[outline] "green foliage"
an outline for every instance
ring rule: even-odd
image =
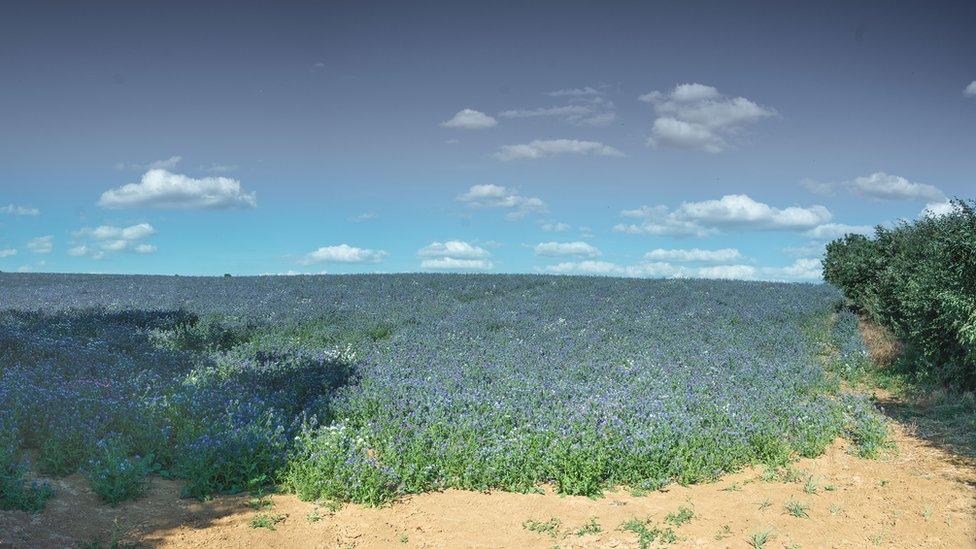
[[[553,538],[566,537],[561,534],[562,523],[561,520],[555,517],[553,517],[546,521],[538,521],[531,519],[529,519],[523,522],[523,528],[532,532],[548,535]]]
[[[691,521],[696,516],[693,509],[685,506],[681,506],[675,512],[667,514],[665,521],[666,522],[676,527],[679,527]]]
[[[874,321],[892,330],[899,339],[915,348],[920,356],[913,363],[919,378],[936,382],[951,388],[970,389],[976,387],[976,209],[976,201],[954,200],[951,213],[938,216],[926,216],[910,223],[904,222],[892,229],[878,227],[874,239],[852,234],[828,244],[824,263],[824,278],[842,289],[850,304]]]
[[[85,475],[89,481],[92,491],[108,504],[115,505],[123,501],[136,498],[144,492],[148,484],[148,474],[150,473],[149,460],[138,456],[128,456],[127,445],[116,439],[109,439],[98,442],[93,451],[93,455],[85,471]]]
[[[638,537],[638,544],[641,549],[646,549],[656,542],[663,544],[670,544],[677,541],[677,536],[671,528],[665,528],[663,529],[651,524],[649,520],[640,520],[635,518],[629,520],[621,525],[621,529],[635,533]]]
[[[287,517],[283,514],[276,514],[272,515],[266,514],[261,514],[252,518],[250,522],[250,527],[254,529],[264,528],[274,532],[276,529],[276,525],[284,521]]]

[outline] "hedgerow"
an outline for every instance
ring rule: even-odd
[[[842,289],[850,304],[872,320],[892,330],[899,339],[911,346],[918,354],[911,363],[919,376],[956,389],[976,389],[976,210],[976,201],[953,200],[951,211],[942,215],[928,215],[911,222],[904,221],[893,228],[877,227],[873,238],[857,235],[849,235],[828,244],[824,263],[824,279]]]

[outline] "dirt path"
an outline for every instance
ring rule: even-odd
[[[149,495],[114,509],[98,503],[79,476],[55,481],[56,494],[43,514],[33,516],[19,512],[0,513],[0,547],[76,547],[97,541],[106,545],[114,540],[146,546],[185,547],[638,547],[638,533],[619,529],[629,519],[650,519],[645,528],[672,528],[677,546],[748,547],[748,538],[763,530],[773,534],[766,547],[976,547],[976,461],[909,434],[904,427],[894,424],[897,452],[883,460],[864,460],[846,453],[843,441],[836,442],[824,456],[795,464],[800,480],[763,480],[759,469],[744,471],[712,484],[673,488],[639,497],[621,491],[598,498],[449,491],[412,497],[378,510],[349,504],[335,511],[286,496],[271,496],[272,507],[258,510],[247,505],[256,501],[244,496],[218,498],[208,502],[179,499],[179,483],[155,478]],[[666,516],[683,506],[694,510],[694,518],[679,527],[666,522]],[[808,507],[806,519],[791,516],[784,506],[792,499]],[[281,520],[270,529],[252,527],[252,520],[262,515]],[[594,517],[603,531],[581,535],[576,533]],[[816,485],[816,493],[806,493],[807,477]],[[534,532],[524,525],[529,519],[540,523]]]

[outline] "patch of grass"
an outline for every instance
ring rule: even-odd
[[[727,538],[731,537],[732,534],[730,525],[727,524],[722,526],[714,536],[715,541],[720,541]]]
[[[829,510],[830,514],[835,516],[839,514],[843,513],[843,509],[839,506],[835,504],[831,504],[829,508]]]
[[[689,507],[681,506],[674,513],[669,513],[666,517],[665,522],[674,526],[679,527],[689,522],[695,518],[695,513],[693,509]]]
[[[770,499],[767,498],[759,502],[758,506],[759,510],[764,510],[770,507],[772,504]]]
[[[602,528],[597,521],[596,517],[592,517],[591,519],[576,531],[576,536],[583,536],[587,535],[596,534],[602,532]]]
[[[262,495],[250,498],[246,503],[246,506],[254,510],[260,511],[269,509],[274,506],[273,501],[269,497]]]
[[[399,538],[400,543],[403,544],[407,544],[409,541],[407,534],[401,534],[401,536]]]
[[[677,536],[671,528],[666,528],[662,529],[655,525],[651,525],[650,520],[642,520],[634,518],[622,524],[620,529],[635,533],[638,537],[638,544],[641,549],[647,549],[653,543],[658,542],[662,544],[670,544],[677,541]]]
[[[318,510],[314,510],[306,515],[306,520],[311,523],[318,522],[322,520],[322,516],[318,512]]]
[[[809,518],[808,509],[809,511],[810,506],[804,503],[791,499],[785,504],[785,509],[791,516],[799,518]]]
[[[523,528],[529,531],[541,534],[546,534],[553,538],[566,537],[561,535],[562,522],[559,518],[553,517],[546,521],[538,521],[531,519],[529,519],[523,522]]]
[[[741,490],[741,485],[737,482],[733,482],[733,483],[726,487],[722,489],[722,491],[733,492],[737,492]]]
[[[284,521],[288,517],[283,514],[261,514],[252,518],[250,522],[250,527],[253,529],[264,528],[272,531],[276,531],[276,525]]]
[[[748,538],[746,540],[749,546],[755,549],[762,549],[773,537],[773,532],[770,530],[762,530],[754,533]]]
[[[809,495],[813,495],[817,493],[819,488],[818,484],[814,480],[812,475],[808,477],[804,486],[804,492]]]

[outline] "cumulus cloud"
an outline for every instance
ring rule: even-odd
[[[946,199],[944,193],[933,185],[911,182],[900,176],[890,175],[883,172],[876,172],[870,175],[856,178],[849,183],[854,191],[865,196],[887,200],[924,200],[937,201]]]
[[[0,213],[22,216],[36,216],[40,214],[40,210],[36,208],[22,206],[11,204],[4,206],[0,206]]]
[[[499,208],[509,210],[506,216],[510,219],[519,219],[531,213],[544,213],[548,211],[547,205],[541,199],[534,197],[525,197],[506,187],[492,184],[472,185],[467,192],[457,197],[456,200],[471,207]]]
[[[435,241],[419,250],[418,255],[424,258],[421,263],[422,269],[447,270],[488,270],[494,266],[488,258],[492,255],[486,249],[467,242],[456,240],[443,241],[445,242]]]
[[[963,91],[963,95],[967,97],[976,97],[976,79],[966,86],[966,87]]]
[[[28,241],[25,247],[30,251],[37,254],[45,254],[50,253],[53,249],[53,236],[47,235],[33,238]]]
[[[874,227],[866,225],[850,225],[838,223],[826,223],[813,228],[805,232],[803,236],[819,240],[831,240],[842,237],[848,234],[858,234],[870,236],[874,234]]]
[[[714,250],[705,250],[697,248],[687,249],[661,249],[659,248],[646,253],[643,258],[653,261],[701,262],[726,262],[740,260],[742,256],[738,249],[731,248],[726,248]]]
[[[451,240],[443,242],[435,241],[428,245],[418,251],[418,255],[422,257],[451,257],[461,259],[477,259],[489,257],[490,253],[485,249],[467,242],[456,240]]]
[[[344,243],[342,244],[325,247],[321,247],[305,255],[298,263],[306,265],[323,262],[334,263],[377,263],[381,261],[388,255],[386,251],[354,247]]]
[[[950,201],[943,201],[941,202],[932,202],[927,204],[919,214],[922,217],[937,217],[953,213],[958,207]]]
[[[719,153],[729,148],[734,140],[747,126],[776,115],[774,110],[757,104],[743,97],[730,98],[723,95],[714,87],[696,83],[678,85],[669,93],[654,91],[640,96],[639,100],[653,104],[658,117],[653,123],[647,144],[651,146]]]
[[[748,265],[723,265],[703,267],[699,268],[696,273],[697,278],[749,280],[756,278],[757,271],[755,267]]]
[[[555,139],[551,140],[535,140],[527,144],[507,145],[503,146],[495,156],[500,160],[507,161],[521,159],[534,159],[563,154],[588,155],[615,157],[623,157],[623,153],[612,147],[599,142],[568,139]]]
[[[497,125],[497,120],[489,115],[476,110],[467,108],[458,112],[450,119],[441,123],[440,126],[448,128],[469,129],[485,129],[493,127]]]
[[[796,260],[793,264],[785,267],[768,267],[763,269],[763,277],[767,279],[790,281],[816,281],[822,279],[822,265],[820,259],[810,258],[801,258]]]
[[[549,221],[541,224],[542,230],[546,232],[563,232],[567,231],[571,229],[570,225],[566,223]]]
[[[13,256],[17,254],[18,253],[16,249],[7,248],[5,249],[0,249],[0,258],[4,258]]]
[[[594,258],[601,255],[600,250],[593,246],[585,242],[579,241],[573,242],[545,242],[537,244],[534,249],[535,255],[549,257],[564,257],[569,256],[587,258]]]
[[[95,259],[101,259],[112,252],[127,252],[143,254],[155,253],[157,247],[143,241],[147,238],[154,235],[156,231],[149,223],[140,223],[126,227],[103,225],[92,228],[82,228],[74,233],[77,243],[67,252],[73,256],[86,256]]]
[[[778,208],[754,200],[746,195],[725,195],[721,199],[682,203],[679,208],[672,210],[665,206],[644,206],[635,210],[623,210],[622,217],[643,218],[640,224],[619,224],[614,227],[614,231],[636,234],[647,234],[667,236],[704,236],[722,229],[757,230],[797,230],[810,229],[830,220],[832,215],[825,207],[818,205],[806,207],[792,206],[784,208]]]
[[[422,269],[445,270],[487,270],[493,267],[492,261],[485,259],[466,259],[450,257],[437,257],[439,258],[424,259],[421,263]]]
[[[912,182],[901,176],[892,175],[879,171],[866,176],[857,177],[851,180],[838,182],[819,182],[809,179],[803,180],[800,184],[815,194],[828,195],[833,195],[836,189],[844,189],[861,196],[882,200],[912,200],[937,202],[946,200],[945,194],[935,186],[928,184]]]
[[[182,209],[206,209],[211,210],[239,208],[243,209],[257,207],[256,193],[248,193],[243,190],[239,181],[225,177],[208,177],[196,179],[183,175],[172,173],[164,169],[152,169],[144,174],[139,183],[128,184],[116,189],[112,189],[103,193],[98,203],[102,207],[113,209],[132,208]]]

